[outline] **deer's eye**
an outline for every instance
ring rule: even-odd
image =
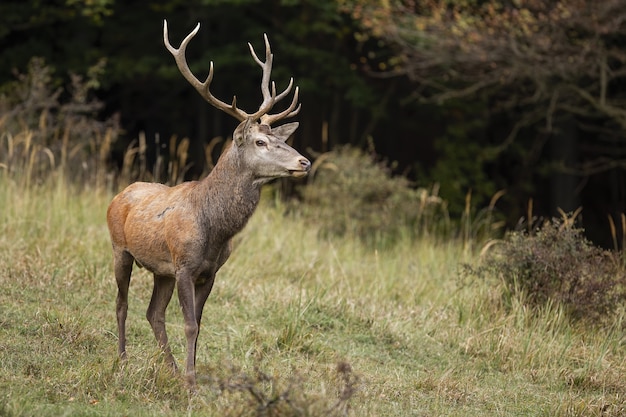
[[[262,146],[266,146],[266,142],[262,140],[257,140],[255,143],[256,145],[260,147]]]

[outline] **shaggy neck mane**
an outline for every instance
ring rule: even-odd
[[[203,201],[199,202],[203,207],[204,216],[208,226],[223,233],[225,238],[230,238],[244,227],[256,208],[260,199],[261,184],[255,182],[255,178],[243,168],[241,158],[236,145],[232,144],[221,156],[213,169],[198,185],[206,191],[198,194],[203,196]]]

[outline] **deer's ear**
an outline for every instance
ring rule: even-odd
[[[288,123],[277,127],[272,128],[272,135],[284,142],[294,133],[299,126],[299,122]]]
[[[233,140],[236,145],[241,146],[245,142],[245,138],[248,136],[250,129],[254,124],[254,120],[252,118],[248,118],[240,123],[235,130],[233,134]]]

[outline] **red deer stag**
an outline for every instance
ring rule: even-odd
[[[199,81],[191,72],[185,58],[186,47],[199,30],[199,24],[182,42],[178,50],[170,45],[166,21],[164,21],[163,33],[165,46],[173,56],[182,75],[210,104],[234,117],[241,122],[234,131],[232,144],[221,156],[210,174],[202,180],[188,182],[172,187],[156,183],[137,182],[129,186],[113,199],[107,211],[107,219],[112,245],[115,276],[118,288],[116,310],[119,338],[118,353],[124,359],[126,340],[125,323],[127,315],[129,284],[134,261],[154,274],[154,286],[146,317],[167,360],[176,369],[176,365],[168,343],[165,324],[165,312],[176,285],[184,319],[187,346],[186,381],[192,389],[196,384],[195,364],[197,339],[204,305],[211,291],[216,273],[231,254],[231,238],[245,226],[259,202],[261,185],[274,178],[306,175],[311,165],[309,161],[284,142],[299,127],[297,122],[271,128],[271,124],[285,118],[295,116],[299,111],[297,86],[292,101],[288,108],[276,114],[268,114],[276,103],[292,90],[293,79],[282,93],[277,95],[275,84],[270,79],[273,57],[268,40],[265,35],[266,60],[262,63],[249,43],[252,57],[262,69],[261,89],[263,100],[257,112],[249,114],[236,107],[236,96],[230,105],[213,96],[209,89],[213,76],[213,62],[205,82]]]

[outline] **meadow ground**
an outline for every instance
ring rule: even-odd
[[[122,363],[116,358],[115,289],[105,213],[111,194],[97,189],[76,191],[60,182],[52,185],[23,187],[0,175],[0,416],[266,416],[301,415],[406,416],[617,416],[626,414],[626,338],[620,321],[610,328],[594,329],[570,324],[556,305],[534,313],[515,301],[503,303],[499,285],[463,278],[461,264],[478,262],[478,255],[454,241],[444,242],[423,238],[378,251],[348,238],[320,239],[314,226],[293,215],[285,216],[279,202],[266,198],[246,229],[237,238],[233,255],[220,272],[206,307],[198,345],[199,392],[189,395],[180,376],[170,372],[161,357],[145,315],[153,280],[145,270],[135,269],[130,293],[128,360]],[[184,357],[183,325],[176,296],[168,309],[168,328],[173,351],[180,364]]]

